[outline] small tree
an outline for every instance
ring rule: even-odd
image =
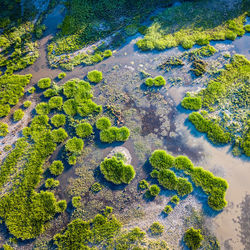
[[[93,129],[91,125],[92,124],[90,124],[86,122],[79,124],[76,126],[76,132],[77,136],[82,137],[80,138],[85,138],[89,136],[93,133]]]
[[[78,207],[80,206],[81,202],[81,197],[79,196],[74,196],[72,199],[72,203],[73,207],[77,208]]]
[[[64,168],[62,161],[58,160],[56,161],[54,161],[49,168],[51,173],[51,174],[55,175],[59,175],[63,172]]]
[[[152,235],[160,235],[162,234],[164,230],[164,226],[160,223],[158,222],[154,222],[150,227],[149,229]]]
[[[198,249],[201,245],[201,243],[203,240],[204,239],[200,232],[200,230],[197,230],[192,227],[186,231],[184,237],[184,241],[188,247],[192,249],[193,250]]]
[[[65,125],[66,121],[66,119],[65,115],[61,114],[57,114],[55,115],[51,118],[51,122],[55,127],[59,127]]]
[[[24,114],[23,110],[21,109],[19,109],[15,111],[13,115],[13,120],[16,121],[14,122],[19,121],[23,118]]]
[[[27,108],[31,106],[32,102],[27,100],[27,102],[26,100],[23,104],[24,108]]]
[[[111,128],[111,123],[109,119],[110,118],[104,117],[99,118],[96,122],[96,125],[97,129],[101,130],[108,129],[110,126]]]
[[[45,89],[50,87],[51,85],[51,79],[49,78],[43,78],[39,80],[38,83],[38,87],[41,89]]]
[[[88,73],[87,77],[89,81],[95,83],[99,83],[102,79],[102,72],[95,70],[89,72]]]
[[[84,143],[82,139],[76,137],[72,137],[74,138],[68,140],[65,146],[66,150],[73,153],[80,153],[83,149]]]
[[[0,122],[0,136],[4,137],[5,136],[9,133],[8,129],[8,125],[6,123]]]
[[[67,132],[62,128],[58,128],[60,129],[56,129],[52,130],[52,137],[54,141],[55,142],[60,143],[64,141],[65,141],[65,140],[68,136]]]
[[[150,186],[149,191],[151,196],[154,197],[158,196],[160,192],[160,187],[158,185],[154,184],[155,185]]]

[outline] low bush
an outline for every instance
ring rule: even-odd
[[[55,175],[59,175],[64,171],[64,167],[62,161],[58,160],[56,161],[52,161],[54,162],[50,165],[49,169],[51,173],[51,174]]]
[[[170,214],[173,210],[173,209],[170,205],[166,205],[163,211],[166,215]]]
[[[68,136],[67,132],[62,128],[58,128],[60,129],[56,129],[52,130],[51,134],[54,142],[59,143],[63,142],[64,141],[65,141]]]
[[[61,79],[65,78],[66,77],[66,73],[64,72],[62,72],[58,74],[58,78]]]
[[[49,98],[57,95],[58,93],[59,92],[55,89],[51,88],[48,89],[43,92],[44,97]]]
[[[51,85],[51,79],[49,78],[43,78],[39,80],[37,85],[39,85],[37,86],[41,89],[45,89],[50,87]]]
[[[76,115],[77,111],[77,104],[74,99],[70,99],[66,101],[65,101],[63,105],[63,109],[66,114],[72,116]]]
[[[186,97],[182,100],[181,104],[183,108],[191,110],[197,110],[201,109],[202,106],[202,102],[200,97]]]
[[[45,187],[48,188],[54,188],[58,186],[59,186],[60,182],[57,180],[52,179],[54,178],[48,178],[45,182]]]
[[[112,51],[110,50],[105,50],[103,53],[104,58],[107,58],[112,56]]]
[[[100,130],[109,129],[107,128],[111,127],[111,123],[109,119],[110,118],[104,117],[99,118],[96,122],[96,128]]]
[[[118,161],[116,157],[113,157],[109,159],[107,158],[101,163],[100,168],[102,173],[107,180],[112,182],[115,184],[121,184],[123,183],[128,184],[134,179],[135,175],[135,171],[132,165],[125,165],[123,161],[119,160]]]
[[[229,40],[235,40],[237,38],[237,34],[232,31],[227,31],[225,35],[225,38]]]
[[[58,114],[54,115],[51,119],[51,123],[56,127],[64,126],[66,122],[66,118],[65,115],[61,114]]]
[[[80,138],[85,138],[91,136],[89,135],[93,134],[93,127],[91,126],[92,125],[86,122],[79,124],[76,126],[76,132],[77,136],[82,137]]]
[[[83,150],[84,144],[83,140],[79,138],[75,137],[72,137],[74,138],[68,140],[65,146],[66,150],[73,153],[79,153]]]
[[[242,143],[241,141],[241,146],[243,150],[243,152],[244,152],[246,156],[250,157],[250,129],[243,138]]]
[[[250,32],[250,24],[246,25],[245,24],[244,28],[246,32]]]
[[[176,190],[177,182],[178,184],[178,179],[173,171],[172,171],[168,169],[163,169],[159,171],[158,180],[160,184],[161,185],[165,188],[169,190]]]
[[[88,72],[87,77],[89,81],[95,83],[99,83],[102,79],[102,72],[95,70]]]
[[[37,105],[35,109],[37,114],[40,115],[48,115],[50,112],[50,107],[48,103],[42,102],[38,104]]]
[[[139,184],[139,188],[143,190],[147,189],[149,187],[149,183],[145,180],[144,179],[140,181]]]
[[[97,182],[95,183],[91,186],[91,191],[95,193],[99,192],[102,188],[101,184]]]
[[[180,170],[184,170],[189,172],[193,170],[194,166],[192,162],[188,157],[184,156],[180,155],[182,156],[177,156],[174,161],[174,165],[176,169]]]
[[[154,169],[150,174],[151,177],[154,178],[158,178],[159,172],[158,170]]]
[[[124,141],[128,140],[128,139],[130,135],[130,131],[126,126],[119,128],[115,127],[111,127],[107,129],[102,130],[100,133],[100,139],[102,142],[111,143],[115,141]]]
[[[162,234],[164,230],[164,226],[160,223],[158,222],[154,222],[150,227],[149,229],[152,235],[160,235]]]
[[[161,76],[156,76],[158,77],[153,78],[155,79],[151,78],[147,78],[145,82],[146,85],[150,87],[154,86],[158,87],[160,86],[164,86],[166,84],[166,80]]]
[[[152,154],[150,158],[149,159],[151,166],[159,170],[165,169],[173,167],[174,162],[174,158],[173,156],[166,153],[166,151],[162,150],[155,150]]]
[[[13,115],[13,119],[15,122],[19,121],[23,118],[24,114],[24,113],[22,109],[19,109],[15,110],[15,111]]]
[[[35,91],[36,90],[35,87],[31,87],[30,90],[29,88],[27,92],[30,94],[33,94]]]
[[[8,129],[8,125],[6,123],[0,122],[0,137],[4,137],[5,136],[9,133]]]
[[[154,184],[155,185],[151,185],[149,188],[149,190],[150,196],[155,197],[159,195],[160,191],[160,187],[158,185]]]
[[[24,108],[27,108],[31,106],[32,102],[30,101],[25,101],[23,104]]]
[[[49,108],[52,109],[56,109],[61,110],[61,109],[63,105],[63,98],[59,96],[53,96],[55,97],[51,97],[48,103],[49,104]]]
[[[183,196],[187,195],[193,191],[193,189],[192,185],[187,179],[183,178],[178,178],[176,188],[177,191],[179,196]]]
[[[67,206],[67,202],[65,200],[61,200],[57,202],[57,205],[56,209],[57,213],[62,213],[66,210]]]
[[[204,239],[200,231],[201,230],[197,230],[192,227],[185,232],[184,239],[185,244],[191,249],[194,250],[199,248],[200,247],[203,240]]]
[[[170,201],[174,204],[179,204],[180,198],[176,195],[172,196],[172,197]]]
[[[81,196],[74,196],[72,199],[72,204],[74,208],[76,208],[80,206],[81,204]]]
[[[68,162],[70,165],[75,165],[76,163],[76,156],[72,155],[70,157],[69,155]]]

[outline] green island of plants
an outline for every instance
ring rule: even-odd
[[[45,187],[49,189],[57,187],[61,184],[60,183],[59,181],[52,178],[48,178],[45,182]]]
[[[127,140],[129,140],[128,139],[130,135],[130,130],[126,127],[124,126],[119,128],[115,127],[110,127],[107,129],[105,129],[101,130],[100,135],[100,140],[103,142],[107,143],[111,143],[115,141],[123,142]]]
[[[148,78],[145,80],[145,84],[149,87],[156,86],[154,87],[158,87],[166,85],[166,80],[161,76],[157,76],[154,78]]]
[[[170,205],[166,205],[163,211],[166,215],[170,214],[173,210],[173,209]]]
[[[13,113],[13,119],[15,122],[19,121],[23,118],[24,114],[23,110],[22,109],[18,109],[14,111],[16,112]]]
[[[225,194],[228,187],[227,181],[219,177],[215,177],[210,171],[205,170],[201,167],[195,167],[189,158],[185,156],[178,156],[175,158],[168,154],[163,150],[155,150],[152,154],[149,161],[154,169],[154,178],[157,178],[160,185],[167,189],[172,190],[176,190],[179,196],[185,196],[193,191],[193,187],[191,183],[185,178],[181,177],[177,177],[174,171],[173,171],[168,168],[174,168],[179,171],[183,171],[184,174],[190,176],[192,181],[197,187],[201,187],[204,192],[208,195],[208,205],[213,209],[218,211],[223,209],[227,205],[227,201],[225,199]]]
[[[204,239],[200,231],[201,230],[195,229],[193,227],[191,228],[190,228],[185,232],[184,239],[185,244],[191,249],[194,250],[199,249],[197,248],[201,247],[203,239]]]
[[[118,160],[114,155],[112,158],[105,158],[105,159],[100,165],[100,169],[106,180],[113,182],[115,184],[120,184],[125,183],[123,184],[128,184],[134,179],[135,175],[136,174],[134,169],[133,166],[129,165],[125,165],[123,161],[122,160]]]
[[[111,123],[109,119],[110,118],[104,117],[99,118],[96,122],[96,128],[100,130],[104,130],[109,128],[111,127]]]
[[[153,49],[162,50],[180,45],[185,49],[190,49],[194,44],[203,45],[207,45],[212,40],[224,40],[226,39],[235,40],[237,36],[241,36],[245,34],[244,25],[247,10],[242,9],[236,10],[227,10],[226,14],[219,9],[208,11],[207,3],[203,1],[198,2],[187,2],[183,3],[179,6],[174,6],[170,8],[167,8],[155,17],[153,22],[150,27],[146,31],[145,36],[136,43],[139,48],[144,51]]]
[[[87,77],[90,82],[94,83],[98,83],[102,80],[103,76],[102,77],[102,72],[97,70],[93,70],[93,71],[88,72]]]
[[[154,222],[150,227],[149,229],[152,235],[160,235],[162,234],[164,230],[164,226],[160,223],[158,222]]]
[[[91,136],[89,135],[93,134],[93,127],[91,126],[92,125],[86,122],[82,123],[81,123],[76,126],[76,132],[77,136],[82,137],[80,138],[85,138]]]
[[[6,123],[0,122],[0,136],[2,137],[6,136],[9,132],[8,129],[8,125]]]
[[[0,117],[4,117],[8,115],[12,106],[16,105],[19,101],[19,100],[24,94],[24,87],[28,85],[32,76],[31,74],[26,74],[28,75],[6,75],[0,76],[0,90],[1,94],[0,99]]]
[[[37,84],[40,89],[45,89],[50,87],[51,85],[51,79],[49,78],[43,78],[39,80]]]
[[[250,62],[243,55],[234,55],[231,59],[229,63],[225,65],[225,68],[221,70],[219,75],[214,79],[210,80],[205,88],[194,94],[194,97],[185,97],[182,102],[185,108],[194,110],[193,105],[187,104],[187,99],[192,100],[189,98],[197,98],[201,99],[202,107],[204,110],[200,113],[194,112],[189,115],[189,119],[194,125],[199,132],[206,133],[209,140],[216,144],[226,144],[230,142],[232,143],[234,147],[232,153],[238,156],[242,152],[248,156],[250,156],[249,139],[249,126],[248,122],[249,118],[249,108],[248,99],[250,86],[248,80],[245,80],[249,77],[250,67]]]
[[[184,98],[181,103],[182,107],[184,107],[186,109],[193,110],[197,110],[201,109],[202,105],[202,102],[200,97],[184,97]]]

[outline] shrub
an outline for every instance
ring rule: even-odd
[[[172,197],[170,201],[175,204],[179,204],[180,198],[176,195],[172,196]]]
[[[8,129],[8,125],[6,123],[0,122],[0,136],[2,137],[6,136],[9,132]]]
[[[105,158],[105,160],[101,163],[100,168],[102,173],[107,180],[112,182],[115,184],[121,184],[123,183],[128,184],[133,180],[135,176],[135,172],[133,166],[129,165],[125,165],[123,161],[119,160],[118,161],[116,157],[109,158],[111,159]]]
[[[173,209],[170,205],[166,205],[163,211],[166,215],[167,215],[173,211]]]
[[[80,206],[81,204],[81,196],[74,196],[72,199],[72,204],[74,208],[76,208]]]
[[[154,169],[150,174],[151,177],[154,178],[158,178],[159,172],[158,170]]]
[[[182,107],[186,108],[184,109],[195,110],[199,110],[202,106],[202,102],[200,97],[185,97],[182,101],[181,103]]]
[[[49,108],[52,109],[56,109],[61,110],[63,103],[63,98],[58,96],[53,96],[55,97],[51,97],[49,101]]]
[[[192,184],[186,179],[184,178],[178,178],[176,189],[178,193],[179,196],[184,196],[192,192],[193,190]]]
[[[52,134],[53,141],[57,143],[61,143],[61,142],[65,141],[65,140],[68,136],[67,132],[62,128],[58,128],[60,129],[56,129],[52,130],[51,134]]]
[[[99,83],[102,79],[102,72],[95,70],[88,72],[87,77],[89,81],[95,83]]]
[[[163,169],[159,171],[158,180],[160,184],[161,185],[165,188],[169,190],[175,190],[178,182],[178,180],[174,172],[168,169]]]
[[[100,118],[96,121],[96,125],[97,129],[102,130],[107,129],[111,126],[111,122],[110,122],[109,118],[106,117],[102,117]]]
[[[58,94],[56,89],[48,88],[50,89],[45,90],[43,93],[44,97],[49,98],[57,95]]]
[[[37,105],[35,109],[37,114],[42,115],[48,115],[50,112],[50,108],[48,103],[42,102],[38,104]]]
[[[65,125],[66,121],[66,119],[65,115],[61,114],[57,114],[55,115],[51,118],[51,122],[55,127],[59,127]]]
[[[149,192],[152,197],[155,197],[159,195],[160,191],[160,187],[155,184],[153,186],[152,184],[149,188]]]
[[[110,127],[110,128],[102,130],[100,133],[100,140],[103,142],[111,143],[115,141],[125,141],[129,138],[130,134],[130,130],[126,127],[116,128],[118,127]]]
[[[149,229],[152,235],[160,235],[162,234],[164,230],[164,226],[160,223],[158,222],[154,222],[150,227]]]
[[[194,166],[192,162],[188,157],[184,156],[177,156],[174,161],[174,165],[176,169],[180,170],[191,171],[193,170]]]
[[[27,102],[26,100],[23,104],[24,108],[27,108],[31,106],[32,102],[27,100]]]
[[[250,32],[250,24],[246,25],[245,24],[244,28],[246,32]]]
[[[100,191],[102,188],[101,184],[97,182],[95,183],[91,186],[91,191],[96,193]]]
[[[35,87],[31,87],[28,91],[29,94],[33,94],[35,91],[36,90]]]
[[[225,38],[229,40],[235,40],[237,38],[237,34],[232,31],[227,31],[225,35]]]
[[[66,73],[64,72],[62,72],[58,74],[58,78],[61,79],[65,78],[66,77]]]
[[[82,139],[76,137],[72,137],[74,138],[68,140],[65,146],[66,150],[73,153],[80,153],[83,149],[84,143]]]
[[[57,206],[56,210],[58,213],[62,213],[66,210],[67,206],[67,202],[64,200],[60,200],[62,201],[57,202]]]
[[[13,116],[13,120],[16,121],[14,122],[19,121],[23,118],[24,114],[23,110],[22,109],[18,109],[14,112]]]
[[[70,99],[66,101],[65,101],[63,105],[63,109],[66,114],[72,116],[76,115],[77,111],[77,104],[74,99]]]
[[[69,155],[68,162],[70,165],[75,165],[76,163],[76,156],[72,155],[70,157]]]
[[[143,190],[148,188],[149,187],[149,183],[145,180],[144,179],[140,181],[139,184],[139,188]]]
[[[0,104],[0,117],[3,117],[8,115],[10,111],[11,108],[10,107],[8,104],[4,105]]]
[[[51,85],[51,79],[49,78],[43,78],[39,80],[37,85],[39,85],[37,86],[41,89],[45,89],[50,87]]]
[[[59,186],[60,182],[57,180],[52,179],[54,178],[48,178],[45,182],[45,187],[48,188],[54,188],[58,186]]]
[[[150,163],[152,166],[153,167],[160,170],[163,169],[169,168],[173,167],[174,159],[174,157],[166,153],[166,151],[162,150],[155,150],[152,154],[150,158],[149,159]]]
[[[103,53],[104,58],[111,57],[112,55],[112,51],[110,50],[105,50]]]
[[[85,138],[90,136],[93,132],[93,128],[92,128],[91,124],[90,124],[86,122],[79,124],[76,126],[76,132],[77,136],[82,137],[80,138]]]
[[[184,237],[184,241],[186,245],[190,248],[196,250],[194,249],[198,249],[201,245],[201,243],[203,240],[204,239],[200,232],[200,230],[197,230],[192,227],[186,231]]]
[[[241,146],[243,150],[243,151],[246,155],[246,156],[250,157],[250,129],[243,138],[242,143],[241,141]]]
[[[162,86],[166,84],[166,80],[161,76],[158,76],[156,77],[154,79],[152,78],[147,78],[145,82],[146,85],[150,87],[155,86],[157,87]]]
[[[182,39],[181,46],[185,49],[189,49],[193,47],[195,43],[194,41],[187,39],[183,40]]]
[[[64,167],[62,161],[58,160],[57,161],[53,161],[53,162],[50,166],[49,168],[51,173],[51,174],[55,175],[59,175],[64,171]]]

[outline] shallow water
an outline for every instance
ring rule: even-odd
[[[106,83],[101,83],[95,87],[95,102],[104,104],[115,96],[122,96],[115,101],[115,105],[120,107],[124,115],[125,123],[132,131],[131,139],[123,145],[129,149],[132,156],[132,162],[139,174],[143,171],[141,166],[152,151],[156,148],[164,148],[175,155],[181,154],[189,156],[197,166],[201,166],[226,179],[230,185],[226,197],[229,206],[220,213],[216,214],[206,209],[205,213],[213,222],[213,229],[221,244],[222,249],[249,249],[249,242],[243,244],[242,236],[250,232],[250,226],[244,225],[242,220],[244,211],[241,207],[247,203],[244,203],[246,195],[250,195],[249,171],[250,165],[249,159],[243,158],[236,158],[232,156],[229,147],[216,147],[209,143],[204,136],[199,133],[191,126],[185,122],[188,114],[179,107],[180,102],[187,91],[199,88],[206,80],[206,75],[200,84],[191,76],[188,66],[165,73],[157,69],[157,65],[167,56],[181,54],[184,50],[179,47],[161,52],[152,52],[142,53],[137,50],[135,43],[141,35],[135,35],[121,48],[116,51],[113,56],[94,66],[83,67],[78,65],[72,72],[67,72],[67,77],[60,82],[60,84],[74,77],[84,78],[87,72],[93,69],[102,70]],[[63,6],[59,5],[45,20],[47,27],[44,37],[40,41],[40,51],[41,55],[35,64],[19,73],[33,73],[32,83],[36,83],[41,77],[50,77],[54,80],[61,70],[48,68],[46,56],[46,45],[56,30],[57,25],[63,20]],[[223,52],[228,51],[232,54],[241,53],[250,58],[249,50],[250,36],[245,35],[233,41],[217,42],[210,43],[220,51],[208,60],[216,59]],[[166,86],[157,91],[160,94],[152,94],[145,89],[140,73],[143,69],[154,77],[160,74],[164,75],[168,82]],[[60,180],[62,185],[68,185],[68,178],[74,176],[73,167],[62,175]],[[96,153],[101,158],[105,157],[111,150],[113,146],[96,148]],[[173,78],[182,77],[181,86],[170,87],[169,77]],[[202,203],[197,195],[184,202],[199,207]],[[183,216],[179,207],[172,230],[177,230],[179,220]],[[141,159],[136,146],[140,143],[145,147]],[[160,208],[154,203],[158,212],[165,205],[162,200]],[[163,220],[166,225],[171,222],[171,217]],[[62,194],[63,198],[67,198],[67,194]],[[107,86],[106,91],[101,88]],[[124,101],[124,96],[129,99]],[[198,84],[192,84],[194,80]]]

